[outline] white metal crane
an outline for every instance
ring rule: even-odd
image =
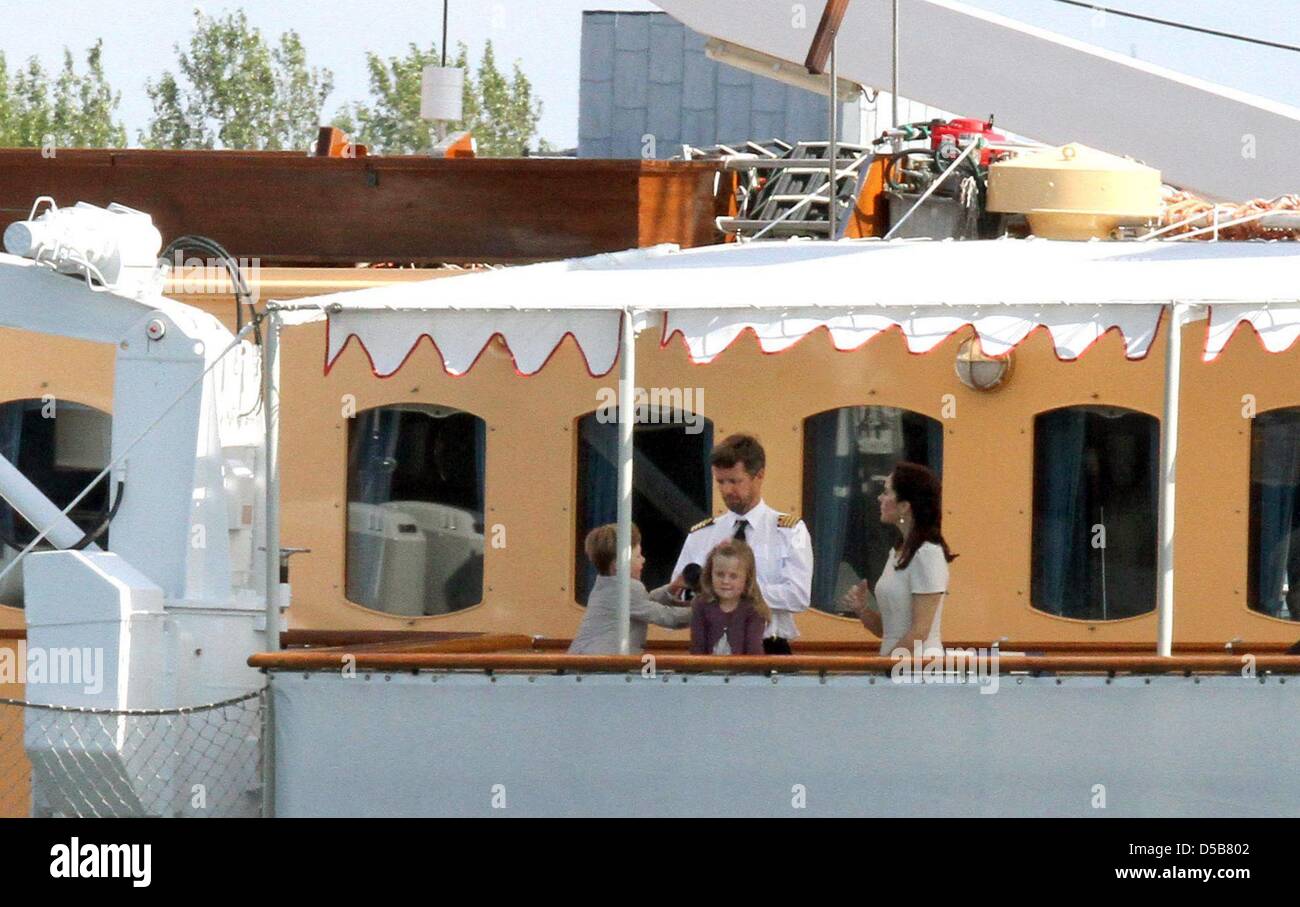
[[[999,127],[1048,144],[1075,142],[1139,159],[1161,170],[1166,181],[1219,200],[1276,196],[1297,190],[1293,155],[1300,144],[1300,109],[1200,80],[949,0],[899,0],[899,92],[908,98],[968,116],[996,115]],[[658,6],[695,31],[787,64],[805,64],[829,0],[792,4],[786,0],[653,0]],[[850,0],[838,30],[837,61],[839,77],[875,88],[890,87],[893,67],[892,0]]]
[[[148,215],[115,204],[107,209],[83,205],[46,211],[6,229],[5,247],[16,254],[0,254],[0,326],[110,344],[115,348],[111,451],[107,473],[119,499],[111,521],[109,552],[88,546],[73,551],[81,530],[9,462],[0,457],[0,495],[52,541],[56,550],[31,552],[22,559],[28,650],[102,653],[103,674],[92,686],[64,676],[28,686],[27,699],[51,705],[116,709],[164,708],[218,700],[258,688],[261,679],[245,663],[250,652],[279,646],[267,633],[266,590],[271,574],[258,568],[258,548],[265,545],[265,466],[258,349],[236,337],[210,314],[162,296],[158,233]],[[74,757],[91,746],[81,738],[74,714],[63,736],[27,733],[36,797],[60,785],[42,782],[46,769],[119,773],[132,757],[130,734],[120,732],[106,750],[97,743],[94,765]]]

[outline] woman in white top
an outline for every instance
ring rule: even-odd
[[[902,541],[891,550],[883,572],[873,589],[867,580],[858,583],[844,596],[843,605],[856,613],[866,628],[881,638],[880,655],[889,655],[901,648],[911,654],[918,640],[924,653],[942,652],[940,625],[943,599],[948,589],[949,563],[957,556],[951,553],[941,533],[941,487],[938,477],[925,466],[906,462],[898,464],[888,478],[879,499],[882,522],[897,526]]]

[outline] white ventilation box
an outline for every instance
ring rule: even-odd
[[[382,504],[349,503],[347,583],[349,601],[394,615],[415,616],[443,614],[475,604],[482,598],[482,559],[485,544],[478,512],[443,504],[414,501],[396,501]]]
[[[392,504],[380,505],[351,502],[348,506],[347,596],[350,601],[386,613],[407,616],[421,616],[424,612],[425,538],[412,517],[392,508]]]
[[[482,597],[482,564],[484,548],[481,514],[466,509],[438,503],[406,501],[393,503],[389,506],[400,508],[401,513],[415,522],[426,540],[424,613],[429,615],[446,613],[478,603]]]

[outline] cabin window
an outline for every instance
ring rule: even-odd
[[[888,553],[898,540],[897,528],[880,523],[879,495],[894,465],[903,460],[925,465],[942,476],[943,427],[939,421],[906,409],[875,406],[853,406],[826,411],[807,418],[804,423],[804,463],[803,514],[814,548],[814,571],[811,596],[812,607],[838,614],[838,602],[849,587],[865,578],[878,579],[884,569]]]
[[[1248,604],[1252,610],[1281,619],[1300,620],[1300,408],[1288,408],[1259,414],[1252,422],[1250,496]]]
[[[482,600],[483,578],[486,424],[480,417],[452,408],[421,404],[401,404],[362,411],[349,425],[346,597],[354,603],[390,614],[414,617],[447,614],[476,604]]]
[[[712,494],[709,458],[713,445],[712,421],[680,409],[664,409],[651,406],[643,407],[633,431],[634,456],[632,517],[642,535],[642,552],[646,560],[641,580],[649,590],[671,581],[672,570],[691,527],[711,515]],[[597,574],[584,553],[584,539],[592,528],[617,521],[617,476],[618,430],[616,408],[585,415],[577,420],[578,462],[575,580],[575,599],[584,606]]]
[[[1059,409],[1036,416],[1034,426],[1035,444],[1031,598],[1034,608],[1058,616],[1093,621],[1120,619],[1142,614],[1155,609],[1156,587],[1159,420],[1149,415],[1118,407],[1080,406]]]
[[[13,401],[0,404],[0,454],[17,468],[60,509],[70,503],[109,462],[111,445],[111,415],[85,405],[48,398]],[[39,533],[0,497],[0,568],[9,563]],[[107,476],[68,514],[75,524],[87,533],[96,531],[107,518],[109,500]],[[0,586],[0,603],[22,606],[21,568],[11,571]],[[110,532],[106,529],[95,542],[106,549]]]

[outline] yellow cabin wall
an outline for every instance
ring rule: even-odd
[[[0,818],[22,818],[30,815],[30,764],[24,749],[24,716],[22,707],[0,705]],[[22,652],[19,641],[0,636],[0,662],[10,666],[18,666]],[[0,699],[23,699],[24,688],[22,684],[6,682],[9,676],[0,676]]]
[[[508,631],[568,638],[575,630],[583,612],[573,599],[576,466],[575,419],[597,408],[597,389],[614,386],[615,374],[591,378],[575,345],[567,340],[538,375],[520,377],[498,343],[464,377],[447,376],[432,344],[425,338],[396,375],[380,380],[354,339],[323,380],[283,380],[283,544],[313,549],[294,561],[291,624],[299,628],[422,629]],[[1063,406],[1102,403],[1162,416],[1164,331],[1143,360],[1126,360],[1121,337],[1112,331],[1075,362],[1058,361],[1046,330],[1038,330],[1015,353],[1014,373],[1006,386],[987,394],[966,389],[955,377],[953,362],[964,331],[925,356],[911,354],[895,330],[852,352],[836,352],[822,331],[777,356],[763,354],[748,333],[710,365],[691,364],[678,337],[661,349],[657,330],[638,338],[638,385],[703,388],[705,415],[714,421],[715,439],[743,429],[758,434],[769,454],[765,498],[776,509],[802,512],[802,419],[833,407],[863,404],[904,407],[945,422],[945,536],[961,557],[953,564],[943,632],[949,640],[1155,641],[1156,614],[1105,623],[1053,617],[1031,608],[1029,600],[1034,415]],[[488,422],[486,527],[505,526],[507,546],[485,551],[483,603],[452,614],[418,618],[389,616],[346,602],[344,572],[347,421],[342,414],[346,395],[354,395],[357,411],[402,401],[444,404],[477,414]],[[1238,337],[1215,364],[1200,362],[1205,323],[1185,327],[1183,423],[1180,438],[1175,639],[1180,642],[1294,641],[1297,625],[1251,612],[1246,607],[1250,422],[1241,416],[1242,394],[1255,393],[1260,411],[1300,404],[1299,350],[1267,355],[1251,336]],[[320,374],[326,334],[322,324],[288,328],[283,348],[285,376]],[[865,632],[853,621],[812,611],[797,618],[804,640],[862,640]],[[947,394],[955,404],[955,418],[942,419]]]
[[[447,376],[431,343],[424,339],[397,375],[379,380],[355,340],[324,377],[325,326],[314,323],[285,329],[283,351],[283,544],[313,549],[293,560],[291,625],[298,628],[421,629],[503,631],[569,637],[583,613],[573,599],[576,467],[575,419],[597,408],[597,390],[614,385],[615,373],[593,379],[573,341],[566,341],[539,374],[521,378],[505,350],[495,344],[465,377]],[[1028,602],[1032,511],[1033,417],[1064,405],[1105,403],[1161,416],[1164,332],[1143,361],[1128,361],[1118,334],[1108,334],[1076,362],[1057,361],[1046,331],[1038,331],[1016,350],[1014,371],[1006,387],[984,394],[967,389],[954,376],[953,361],[964,331],[925,356],[909,354],[898,332],[884,334],[856,351],[838,353],[820,331],[780,355],[764,355],[747,333],[710,365],[690,364],[679,337],[660,348],[659,331],[644,332],[638,341],[638,382],[645,387],[700,387],[717,438],[741,429],[758,433],[769,453],[766,500],[779,509],[802,513],[802,420],[837,406],[868,404],[904,407],[942,420],[945,394],[952,394],[957,416],[945,422],[945,534],[958,554],[944,618],[947,640],[1154,641],[1155,613],[1105,624],[1062,619],[1033,610]],[[357,410],[403,401],[438,403],[476,413],[488,422],[486,525],[503,524],[508,546],[485,551],[483,603],[453,614],[422,618],[389,616],[347,602],[344,596],[347,394],[355,395]],[[1259,412],[1300,404],[1300,348],[1268,355],[1246,328],[1214,364],[1200,361],[1205,323],[1185,327],[1176,535],[1177,571],[1175,638],[1178,642],[1295,641],[1298,626],[1246,609],[1250,422],[1242,416],[1242,395],[1254,394]],[[112,412],[112,347],[0,329],[0,402],[51,395]],[[863,640],[866,632],[849,620],[811,611],[797,619],[805,640]],[[24,627],[22,610],[0,605],[0,629]]]

